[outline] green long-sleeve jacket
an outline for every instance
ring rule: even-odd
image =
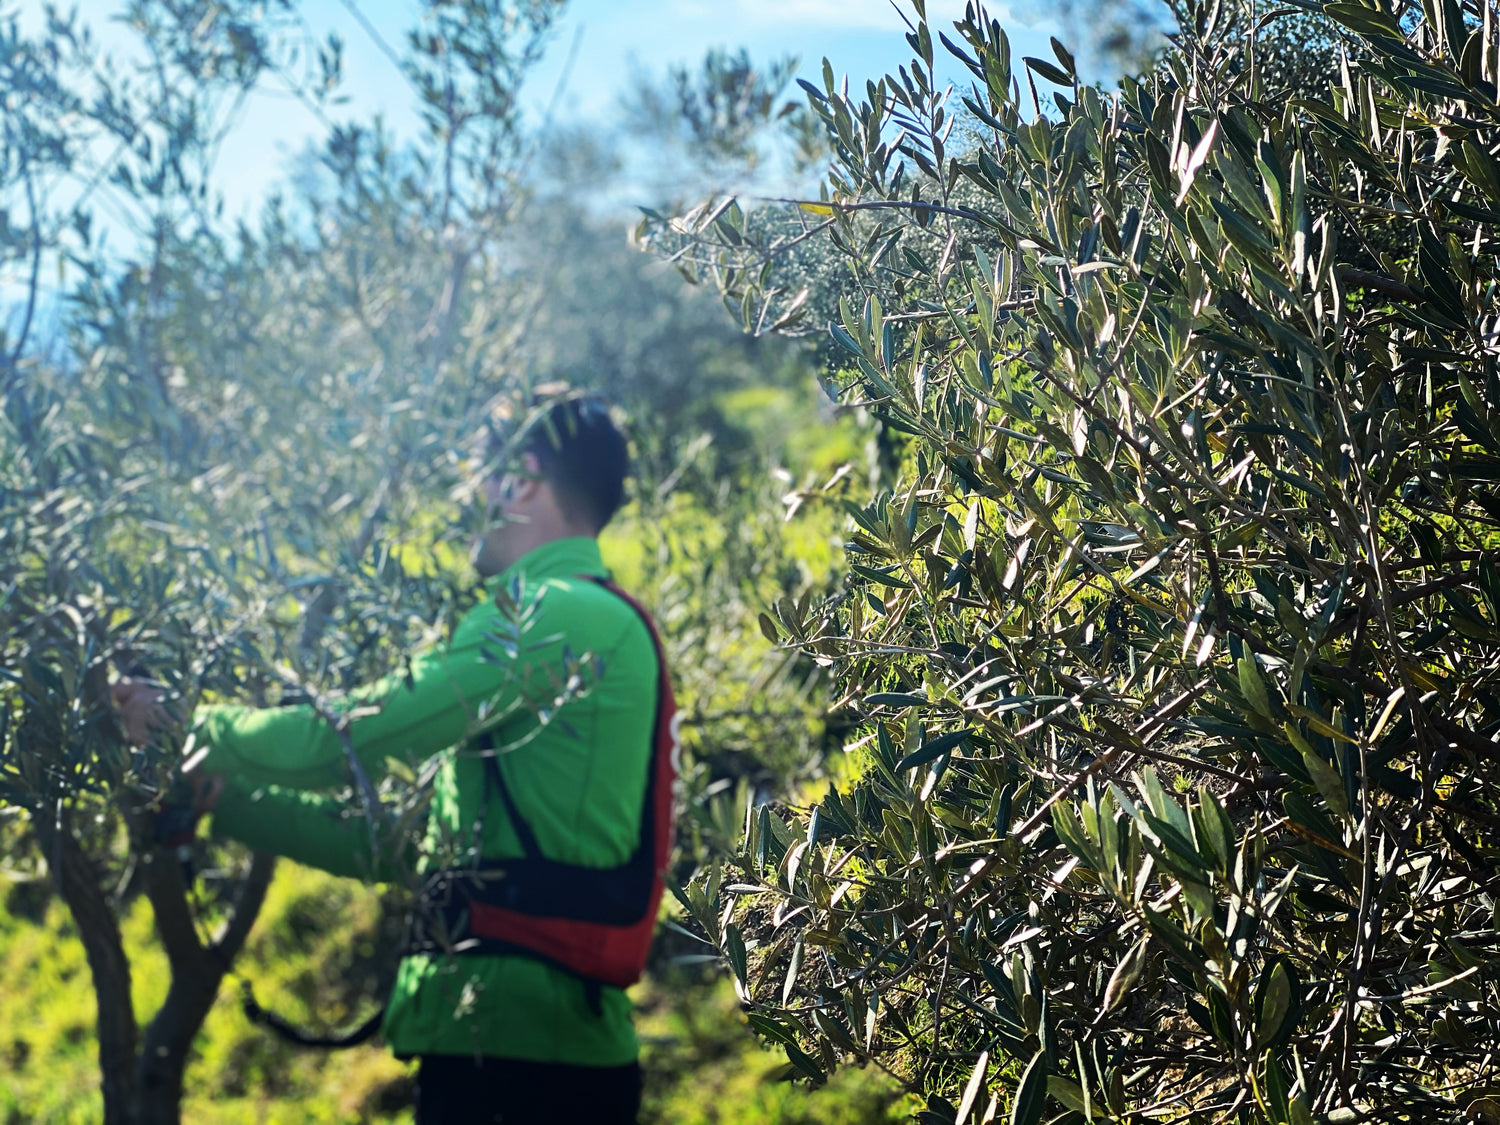
[[[595,540],[569,537],[533,550],[487,586],[491,593],[516,588],[527,623],[519,638],[492,596],[461,619],[449,644],[415,660],[410,670],[353,693],[349,733],[355,753],[373,776],[392,758],[415,764],[441,754],[424,839],[412,853],[416,868],[473,861],[477,825],[478,854],[490,859],[523,854],[501,800],[487,791],[482,762],[465,745],[478,729],[502,715],[493,737],[508,787],[547,857],[598,868],[623,864],[637,843],[653,738],[659,661],[648,629],[626,602],[584,577],[606,575]],[[580,1065],[613,1066],[631,1062],[638,1052],[627,996],[618,989],[603,987],[601,1013],[593,1010],[580,980],[525,956],[418,956],[402,959],[384,1021],[383,1034],[397,1055],[471,1054]],[[307,706],[265,709],[203,706],[194,716],[193,740],[209,749],[201,768],[232,778],[214,814],[214,833],[341,875],[383,881],[393,877],[394,858],[372,854],[368,822],[355,812],[359,803],[326,791],[348,785],[350,772],[339,734]],[[582,684],[563,685],[565,661],[589,655]]]

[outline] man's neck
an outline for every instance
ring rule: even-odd
[[[482,578],[487,580],[513,567],[530,554],[552,543],[575,538],[595,538],[590,531],[570,527],[544,530],[533,525],[512,525],[497,533],[492,533],[492,537],[500,537],[498,542],[488,541],[475,559],[475,565]]]

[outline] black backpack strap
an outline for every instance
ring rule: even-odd
[[[573,973],[583,983],[585,999],[591,1014],[597,1018],[603,1018],[602,990],[601,982]]]
[[[490,732],[486,732],[477,739],[477,744],[484,753],[484,765],[486,773],[487,789],[492,784],[498,791],[513,829],[521,845],[524,854],[529,858],[542,858],[542,852],[532,829],[521,813],[506,782],[498,763],[498,755],[495,751],[493,737]]]

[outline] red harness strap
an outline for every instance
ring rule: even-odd
[[[654,931],[673,835],[673,787],[677,772],[676,706],[661,640],[649,615],[637,602],[607,580],[591,578],[629,604],[649,629],[659,662],[654,743],[636,848],[625,864],[604,870],[551,861],[541,854],[532,831],[514,801],[493,754],[486,758],[487,775],[497,787],[526,855],[518,858],[483,862],[478,868],[448,869],[428,882],[432,897],[450,922],[449,933],[460,952],[530,956],[546,961],[587,981],[624,988],[640,979]]]

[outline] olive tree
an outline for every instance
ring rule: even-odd
[[[106,66],[81,28],[54,14],[36,41],[6,24],[0,99],[25,108],[6,122],[0,165],[8,207],[4,261],[24,267],[0,382],[0,805],[24,813],[25,831],[5,838],[36,859],[68,907],[88,956],[96,1002],[105,1121],[175,1122],[192,1042],[253,922],[273,870],[267,857],[220,853],[199,893],[192,869],[204,845],[164,848],[185,826],[173,821],[175,741],[134,751],[121,743],[106,691],[112,676],[146,673],[163,679],[186,706],[205,696],[262,702],[308,699],[335,723],[339,695],[355,682],[397,668],[463,607],[460,558],[437,545],[464,517],[461,492],[472,478],[465,439],[488,400],[521,390],[509,352],[533,298],[506,270],[500,240],[525,197],[519,185],[529,147],[516,115],[516,86],[539,53],[556,3],[429,4],[404,66],[427,131],[408,148],[359,125],[334,128],[301,195],[269,206],[258,225],[222,229],[208,184],[225,112],[271,69],[283,78],[308,49],[288,8],[138,2],[126,14],[142,45],[134,63]],[[165,1002],[144,1027],[137,1025],[119,916],[139,894],[148,897],[172,974]],[[372,830],[399,834],[422,804],[421,778],[393,778],[381,793],[350,757],[350,783]],[[337,80],[337,44],[325,45],[297,92],[315,105]],[[59,254],[81,280],[66,297],[44,290],[41,257]],[[107,194],[115,237],[135,235],[120,261],[101,245],[94,204]]]
[[[174,1115],[185,1052],[226,964],[241,946],[266,888],[270,863],[256,862],[228,893],[211,939],[200,941],[191,921],[182,871],[158,849],[152,807],[159,804],[163,765],[156,751],[129,752],[122,746],[107,704],[110,675],[145,664],[181,665],[191,636],[205,638],[208,651],[234,646],[241,632],[225,582],[202,565],[204,529],[171,520],[162,459],[139,455],[143,435],[101,410],[113,388],[89,376],[68,353],[60,294],[43,278],[94,258],[100,246],[93,203],[112,194],[114,220],[158,249],[175,222],[192,226],[203,216],[202,174],[215,142],[204,110],[242,96],[286,46],[281,22],[222,7],[215,22],[177,9],[141,3],[127,17],[144,35],[142,53],[133,68],[106,68],[86,28],[49,8],[39,37],[26,37],[13,16],[5,22],[0,76],[7,112],[0,148],[0,185],[5,204],[0,259],[7,287],[6,347],[0,374],[0,565],[6,597],[0,610],[0,803],[27,814],[27,836],[74,919],[94,978],[106,1120],[168,1120]],[[143,1037],[136,1023],[118,921],[122,899],[142,892],[149,898],[175,963],[171,992]],[[326,75],[337,70],[333,53],[323,55]],[[143,385],[161,371],[139,370]]]
[[[1014,60],[1001,26],[974,5],[952,29],[933,28],[916,0],[910,65],[857,91],[833,79],[804,85],[835,152],[822,193],[788,218],[718,200],[669,222],[646,222],[641,235],[769,325],[799,286],[777,256],[820,238],[856,289],[828,328],[844,390],[903,436],[900,478],[866,503],[851,506],[847,586],[822,604],[776,608],[777,634],[830,669],[858,730],[864,777],[801,810],[750,809],[731,863],[704,871],[683,896],[730,966],[753,1025],[813,1081],[844,1061],[886,1066],[928,1097],[927,1120],[1457,1121],[1495,1118],[1493,1045],[1500,1023],[1492,836],[1497,814],[1500,635],[1500,380],[1494,255],[1500,211],[1500,33],[1490,4],[1327,3],[1321,11],[1339,60],[1321,94],[1286,96],[1253,62],[1254,34],[1217,35],[1215,5],[1188,5],[1161,67],[1111,94],[1078,82],[1071,54]],[[935,52],[950,52],[972,77],[965,90],[937,85]]]

